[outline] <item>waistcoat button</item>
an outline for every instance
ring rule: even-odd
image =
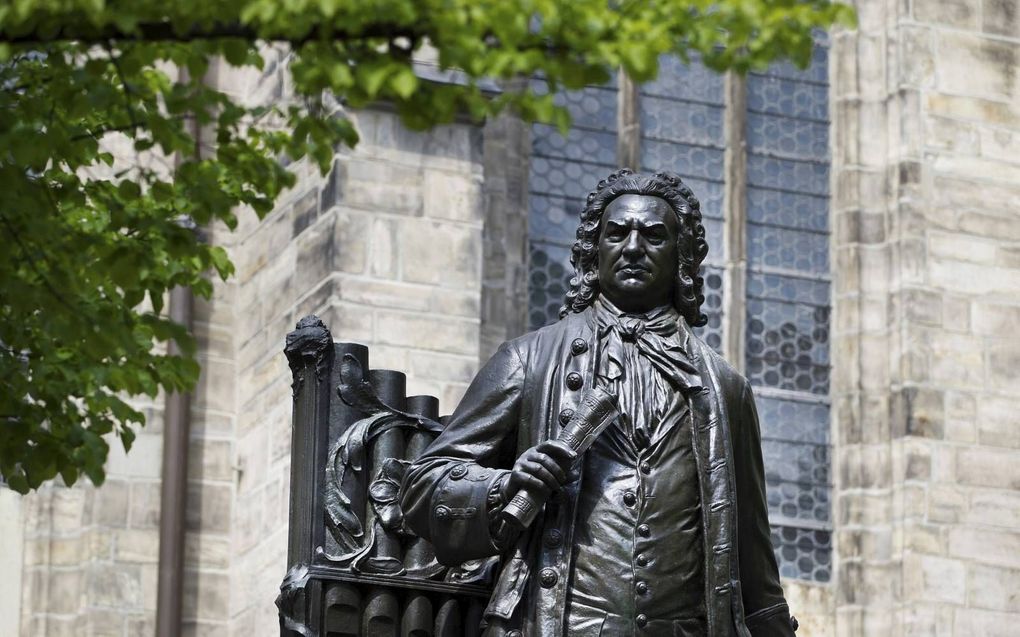
[[[569,408],[564,408],[559,414],[559,422],[563,425],[567,425],[575,411]]]
[[[577,390],[581,388],[583,384],[583,380],[580,374],[576,372],[572,372],[567,375],[566,380],[567,387],[572,390]]]
[[[624,503],[628,506],[634,506],[637,501],[636,493],[628,491],[624,494],[623,499]]]
[[[646,538],[650,536],[650,527],[646,524],[642,524],[637,527],[637,531],[640,536]]]
[[[646,582],[641,581],[636,584],[635,588],[636,592],[640,595],[645,595],[648,591],[648,586]]]
[[[450,509],[446,506],[440,505],[435,508],[434,513],[437,520],[446,520],[450,514]]]
[[[519,630],[515,629],[513,630],[512,630],[507,633],[507,637],[522,637],[523,633]]]
[[[582,339],[578,338],[573,340],[570,348],[572,354],[576,356],[584,353],[588,350],[588,345],[586,341]]]
[[[635,617],[635,622],[638,627],[642,627],[646,626],[648,622],[648,617],[644,614],[640,614]]]
[[[648,564],[648,557],[644,554],[639,554],[635,559],[637,565],[643,567]]]
[[[651,471],[651,467],[650,463],[646,461],[641,463],[640,468],[641,472],[645,474],[649,474]]]
[[[545,533],[544,542],[545,546],[549,548],[558,548],[562,543],[562,533],[556,529],[550,529]]]
[[[558,582],[558,575],[554,569],[550,568],[543,568],[540,573],[540,583],[543,588],[552,588]]]
[[[453,468],[450,473],[450,477],[453,479],[459,479],[465,476],[468,472],[467,467],[463,464],[459,464]]]

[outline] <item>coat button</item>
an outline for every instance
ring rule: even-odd
[[[648,617],[644,614],[640,614],[635,617],[635,622],[638,627],[642,627],[646,626],[648,622]]]
[[[440,505],[435,508],[434,513],[436,520],[446,520],[450,515],[450,508],[444,505]]]
[[[649,462],[646,461],[641,463],[640,468],[641,472],[647,475],[651,472],[651,466]]]
[[[576,372],[572,372],[567,375],[566,380],[567,387],[572,390],[577,390],[581,388],[583,384],[583,380],[580,374]]]
[[[556,585],[558,578],[557,572],[551,568],[543,568],[540,573],[540,583],[543,588],[551,588]]]
[[[506,637],[522,637],[523,635],[522,631],[515,629],[506,633]]]
[[[646,582],[641,581],[636,584],[635,588],[636,592],[640,595],[645,595],[648,591],[648,586]]]
[[[564,408],[559,414],[559,422],[563,425],[568,424],[575,411],[569,408]]]
[[[582,339],[578,338],[573,340],[570,348],[572,354],[576,356],[584,353],[588,350],[588,345],[586,341]]]
[[[545,546],[549,548],[558,548],[562,543],[562,533],[556,529],[550,529],[545,533],[544,542]]]
[[[635,559],[637,565],[642,567],[647,566],[648,562],[648,557],[644,554],[638,554]]]
[[[650,527],[646,524],[642,524],[637,527],[637,533],[642,537],[646,538],[650,536]]]
[[[465,476],[468,472],[467,467],[463,464],[459,464],[453,468],[450,473],[450,477],[453,479],[459,479]]]
[[[624,493],[623,500],[627,506],[631,507],[635,505],[637,501],[636,493],[628,491]]]

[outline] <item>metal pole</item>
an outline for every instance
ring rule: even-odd
[[[164,424],[159,537],[159,559],[157,593],[156,637],[176,637],[180,636],[181,620],[188,457],[188,447],[190,428],[190,394],[172,393],[166,395]],[[187,327],[190,333],[192,325],[193,297],[190,289],[178,286],[171,290],[169,304],[170,319]],[[181,353],[175,342],[169,341],[168,354],[175,355]]]

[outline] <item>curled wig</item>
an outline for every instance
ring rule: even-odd
[[[591,305],[600,293],[598,274],[598,245],[601,229],[601,221],[608,206],[617,197],[628,194],[659,197],[670,205],[678,217],[678,250],[679,260],[674,291],[674,306],[692,328],[706,324],[708,318],[700,311],[705,298],[703,292],[704,280],[699,274],[700,267],[708,252],[699,201],[678,175],[670,172],[658,172],[653,175],[636,173],[623,168],[599,182],[595,190],[588,195],[572,249],[570,260],[575,272],[569,283],[564,305],[560,311],[560,319],[572,312],[580,312]]]

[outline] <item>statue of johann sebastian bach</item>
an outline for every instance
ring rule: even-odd
[[[622,170],[607,177],[587,199],[570,260],[576,270],[558,322],[503,344],[478,374],[442,434],[410,468],[402,484],[401,503],[408,525],[432,542],[440,561],[451,564],[501,554],[501,569],[485,615],[486,635],[516,637],[571,635],[793,636],[795,627],[784,598],[769,534],[759,427],[749,383],[690,330],[705,323],[700,265],[708,251],[698,200],[677,175],[663,172],[651,175]]]

